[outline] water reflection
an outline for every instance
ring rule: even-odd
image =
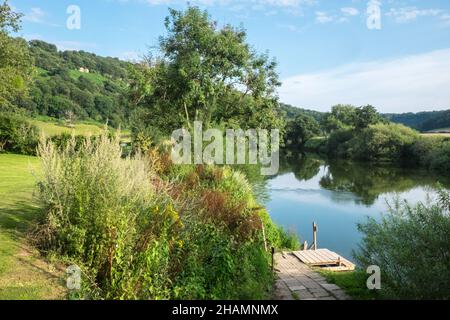
[[[386,212],[388,202],[393,202],[396,198],[405,199],[412,203],[420,201],[426,201],[429,194],[433,198],[435,188],[438,181],[448,188],[449,180],[443,180],[441,176],[435,175],[419,170],[403,168],[397,168],[387,165],[374,165],[344,161],[334,161],[326,160],[316,156],[308,156],[293,154],[280,158],[280,171],[278,175],[268,180],[259,181],[261,187],[266,190],[266,205],[274,221],[298,233],[302,240],[311,241],[311,225],[314,220],[319,224],[319,246],[329,248],[351,259],[351,252],[358,244],[361,236],[357,230],[356,225],[368,216],[378,218],[382,212]]]

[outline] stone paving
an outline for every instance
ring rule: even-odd
[[[340,288],[334,284],[327,283],[324,277],[313,271],[313,270],[290,253],[284,252],[286,253],[276,253],[274,257],[275,261],[275,269],[277,273],[277,279],[275,287],[275,294],[274,298],[277,300],[347,300],[352,299]]]

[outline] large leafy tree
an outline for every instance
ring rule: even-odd
[[[268,128],[283,127],[282,119],[278,115],[278,104],[275,90],[279,84],[275,61],[271,60],[267,54],[258,54],[246,42],[246,32],[241,28],[235,28],[229,25],[219,28],[206,12],[194,7],[188,7],[185,11],[171,10],[165,22],[168,34],[159,40],[159,58],[150,58],[135,70],[131,87],[132,97],[136,104],[144,108],[147,122],[156,127],[161,127],[159,122],[163,121],[168,131],[183,125],[190,126],[193,120],[201,120],[210,125],[232,124],[244,128],[252,126]]]
[[[294,119],[287,124],[286,133],[286,145],[294,147],[300,147],[304,145],[308,140],[315,136],[320,135],[321,131],[318,122],[312,117],[306,114],[301,114],[297,115]]]
[[[33,62],[28,49],[28,45],[25,40],[18,38],[14,38],[10,36],[10,32],[17,32],[20,28],[20,21],[21,15],[12,10],[7,1],[0,5],[0,110],[9,110],[13,109],[15,100],[26,92],[30,80],[31,82],[33,67]]]

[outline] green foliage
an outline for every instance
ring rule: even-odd
[[[33,70],[32,66],[33,62],[29,52],[28,46],[25,40],[18,38],[13,38],[8,34],[12,31],[17,32],[20,28],[20,21],[21,15],[13,11],[6,0],[0,6],[0,111],[14,111],[17,99],[26,95],[29,82],[31,81]]]
[[[36,153],[36,149],[39,138],[39,134],[38,129],[25,118],[19,115],[7,113],[0,113],[0,152],[10,152],[28,155],[33,155]]]
[[[322,125],[323,129],[327,132],[331,132],[349,127],[354,126],[356,117],[356,108],[351,105],[337,105],[333,106],[331,112],[326,114],[322,119]]]
[[[273,280],[269,265],[269,254],[264,250],[263,225],[268,245],[294,245],[293,236],[284,236],[272,222],[266,211],[258,207],[250,186],[243,175],[228,168],[173,165],[163,147],[149,149],[146,156],[123,159],[118,138],[110,140],[105,134],[94,141],[87,139],[81,144],[77,144],[74,137],[61,149],[50,141],[43,141],[39,149],[43,170],[43,177],[39,184],[39,196],[43,209],[40,223],[33,236],[41,250],[53,252],[82,267],[84,289],[73,298],[144,299],[260,299],[267,298]]]
[[[149,59],[144,63],[136,67],[131,76],[130,94],[134,103],[145,112],[140,113],[142,123],[146,126],[163,130],[165,134],[170,134],[174,129],[191,126],[193,120],[203,121],[205,125],[218,126],[228,124],[234,127],[238,126],[244,129],[254,127],[284,129],[283,120],[280,116],[275,91],[279,84],[276,70],[276,63],[266,55],[256,53],[246,42],[246,31],[227,25],[219,29],[206,12],[202,11],[196,7],[189,7],[186,11],[170,10],[170,14],[166,19],[167,36],[160,38],[159,45],[160,57]]]
[[[442,111],[435,111],[414,113],[392,114],[385,114],[384,116],[390,121],[403,124],[424,132],[439,129],[446,128],[450,128],[450,110],[444,110]]]
[[[325,153],[326,151],[327,139],[324,137],[314,137],[310,139],[305,143],[304,148],[307,151],[319,153]]]
[[[399,124],[376,124],[368,127],[355,136],[349,143],[351,147],[350,152],[352,157],[356,159],[367,160],[377,160],[398,161],[402,159],[406,159],[408,155],[408,151],[411,145],[419,138],[418,134],[414,130]]]
[[[367,287],[367,279],[369,275],[363,270],[359,269],[355,271],[346,272],[342,272],[324,271],[319,269],[318,271],[326,278],[327,282],[332,283],[337,285],[341,288],[349,295],[354,299],[359,300],[369,300],[380,299],[381,297],[377,290],[369,290]]]
[[[68,114],[72,114],[75,118],[83,120],[108,121],[111,126],[117,127],[121,124],[125,124],[128,117],[126,91],[127,69],[130,64],[114,58],[105,58],[81,51],[67,51],[59,52],[55,46],[39,40],[34,40],[29,43],[30,55],[34,58],[38,72],[30,89],[30,96],[19,99],[16,104],[34,114],[44,115],[64,119],[68,119]],[[80,68],[89,69],[89,73],[79,71]]]
[[[450,295],[450,284],[448,275],[450,274],[450,219],[449,210],[450,206],[449,195],[446,191],[440,191],[440,197],[438,202],[420,203],[414,206],[399,201],[392,206],[387,214],[383,216],[380,222],[370,219],[365,223],[361,224],[357,227],[364,235],[360,249],[354,254],[357,260],[363,268],[373,264],[380,267],[382,274],[382,284],[383,294],[388,297],[412,299],[448,299]]]
[[[282,226],[278,227],[280,236],[280,243],[276,246],[281,249],[295,250],[299,250],[301,247],[300,241],[296,233],[294,232],[285,230]]]
[[[308,141],[310,139],[318,135],[320,135],[321,131],[318,122],[312,117],[308,115],[304,114],[298,114],[293,120],[288,122],[286,129],[286,136],[285,134],[286,145],[290,147],[300,147],[305,145]]]

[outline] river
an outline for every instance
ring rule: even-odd
[[[274,222],[297,234],[302,242],[306,239],[310,245],[312,241],[312,223],[316,222],[318,226],[318,248],[327,248],[340,254],[353,261],[352,250],[358,248],[362,235],[358,230],[357,224],[366,221],[367,217],[379,219],[382,213],[388,212],[388,203],[392,204],[397,199],[406,200],[411,203],[424,202],[435,197],[435,190],[438,181],[447,188],[450,186],[448,179],[443,179],[440,175],[416,169],[398,168],[391,165],[376,165],[335,160],[325,160],[317,157],[300,155],[293,155],[282,158],[279,174],[265,182],[265,204]]]

